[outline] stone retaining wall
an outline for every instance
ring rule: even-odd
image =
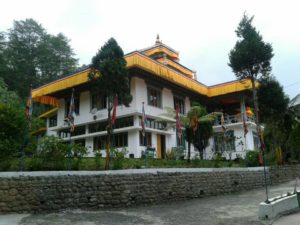
[[[33,212],[59,210],[70,208],[92,209],[118,207],[126,207],[136,205],[145,205],[172,200],[179,200],[196,198],[258,188],[264,186],[264,174],[262,168],[237,168],[225,169],[221,168],[219,169],[154,169],[99,172],[80,171],[76,172],[15,172],[0,173],[0,212],[4,213],[11,212]],[[300,166],[284,167],[267,169],[269,183],[278,183],[290,180],[300,175]]]

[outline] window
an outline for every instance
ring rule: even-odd
[[[176,110],[178,104],[179,108],[179,113],[181,114],[185,114],[185,102],[183,97],[175,96],[174,97],[174,109]]]
[[[53,127],[57,126],[57,114],[56,114],[53,116],[49,117],[49,127]]]
[[[149,128],[163,130],[166,128],[166,123],[160,122],[158,122],[153,119],[149,118],[147,118],[146,121],[145,126]],[[139,117],[139,124],[141,127],[141,119],[143,118]]]
[[[128,145],[128,133],[126,132],[122,133],[112,134],[111,137],[111,143],[112,147],[118,147],[116,148],[123,147],[127,147]],[[103,149],[107,148],[106,147],[107,140],[107,136],[105,135],[103,136],[95,137],[94,140],[94,150]]]
[[[133,126],[133,118],[132,116],[130,117],[117,118],[116,122],[114,126],[114,129],[117,129],[127,127]],[[99,132],[104,131],[106,130],[107,122],[105,121],[106,122],[101,122],[90,124],[89,123],[88,130],[89,128],[89,133]]]
[[[147,89],[148,101],[148,105],[149,105],[161,108],[162,107],[161,94],[161,90],[151,87],[148,87]]]
[[[98,93],[91,93],[91,109],[97,108],[96,109],[98,110],[107,108],[107,97],[102,95]]]
[[[80,103],[79,96],[75,96],[74,99],[75,111],[76,115],[80,115],[79,114]],[[68,99],[66,99],[65,102],[66,103],[65,106],[65,117],[67,117],[69,113],[70,105],[70,98]]]
[[[254,147],[255,149],[259,149],[259,140],[258,136],[256,132],[253,132],[253,139]]]
[[[114,129],[122,128],[127,127],[133,126],[134,120],[133,122],[133,118],[132,116],[130,117],[117,118],[116,122],[114,126]]]
[[[76,136],[85,134],[85,125],[81,126],[75,126],[74,132],[71,133],[71,136]],[[60,130],[59,133],[59,137],[61,138],[65,138],[69,137],[70,132],[70,128],[68,128],[66,129]]]
[[[74,143],[82,146],[83,147],[85,147],[85,143],[86,143],[85,139],[77,139],[79,140],[74,140]]]
[[[127,147],[128,145],[128,134],[127,132],[125,133],[120,133],[112,135],[112,146],[117,147]]]
[[[229,130],[224,133],[216,133],[214,136],[214,142],[215,152],[221,153],[222,154],[224,152],[233,151],[237,150],[235,148],[235,139],[234,132],[233,130]]]
[[[152,146],[152,142],[151,133],[149,132],[145,132],[145,136],[143,136],[141,131],[139,132],[140,146]]]

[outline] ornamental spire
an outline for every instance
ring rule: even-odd
[[[156,43],[156,45],[161,44],[160,37],[159,39],[159,34],[157,34],[155,45]]]

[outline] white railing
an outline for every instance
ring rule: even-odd
[[[241,114],[231,115],[225,114],[224,116],[224,120],[225,124],[231,124],[243,122]],[[214,123],[214,127],[215,126],[221,125],[221,116],[219,116],[215,119]],[[251,122],[255,123],[255,117],[253,116],[248,116],[247,114],[246,118],[246,122]]]

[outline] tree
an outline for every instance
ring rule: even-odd
[[[110,38],[101,48],[93,58],[92,57],[91,71],[89,75],[89,79],[93,80],[95,87],[100,94],[107,97],[108,103],[108,114],[107,139],[106,158],[106,162],[105,169],[108,169],[109,165],[110,155],[111,140],[112,128],[112,123],[111,112],[113,108],[113,101],[115,96],[118,96],[119,104],[124,104],[127,108],[132,100],[132,97],[130,93],[129,75],[126,66],[126,62],[123,51],[114,38]]]
[[[268,77],[271,71],[271,60],[273,56],[273,50],[272,45],[263,41],[262,37],[256,29],[252,24],[253,16],[250,18],[245,14],[240,22],[236,31],[237,36],[239,39],[236,43],[234,47],[229,54],[229,65],[232,69],[236,76],[238,80],[250,79],[252,85],[253,99],[255,112],[257,132],[258,136],[261,137],[261,131],[259,119],[259,109],[257,97],[256,82],[260,79]]]
[[[212,123],[218,115],[221,115],[221,113],[215,112],[208,114],[205,108],[199,104],[194,102],[192,107],[186,115],[180,115],[179,118],[184,127],[186,138],[188,145],[188,150],[187,161],[190,162],[191,150],[191,144],[193,144],[198,150],[201,158],[203,159],[203,155],[204,149],[208,146],[209,142],[209,138],[212,136],[213,132]],[[176,114],[174,108],[165,107],[166,113],[161,114],[159,118],[155,121],[167,123],[171,127],[175,127],[177,121],[173,121],[169,119],[176,119]]]
[[[187,116],[184,121],[184,124],[186,129],[188,145],[188,161],[190,161],[190,144],[192,143],[194,146],[199,152],[200,158],[203,159],[203,155],[205,148],[208,146],[209,142],[209,138],[213,135],[212,121],[215,119],[216,113],[211,114],[207,114],[207,112],[205,108],[199,104],[195,103],[193,103],[193,107],[191,108],[187,114]]]
[[[269,121],[279,120],[282,119],[288,108],[289,103],[289,99],[285,94],[283,88],[280,84],[276,79],[276,78],[272,76],[268,78],[261,80],[260,85],[258,91],[258,100],[260,108],[260,117],[262,122],[266,123]],[[273,100],[276,99],[276,101]]]
[[[77,65],[77,59],[73,58],[74,54],[69,44],[69,41],[63,34],[53,35],[48,34],[44,28],[33,19],[25,19],[27,20],[15,21],[12,29],[9,30],[6,35],[0,35],[0,77],[2,77],[7,84],[10,90],[14,90],[18,92],[19,96],[28,96],[28,89],[31,83],[35,87],[60,78],[74,71]],[[1,65],[1,54],[2,56],[2,61],[5,61],[5,65]]]
[[[8,91],[6,86],[2,79],[0,79],[0,125],[1,123],[0,130],[0,161],[17,155],[23,143],[24,132],[26,125],[24,111],[20,100],[14,92]]]

